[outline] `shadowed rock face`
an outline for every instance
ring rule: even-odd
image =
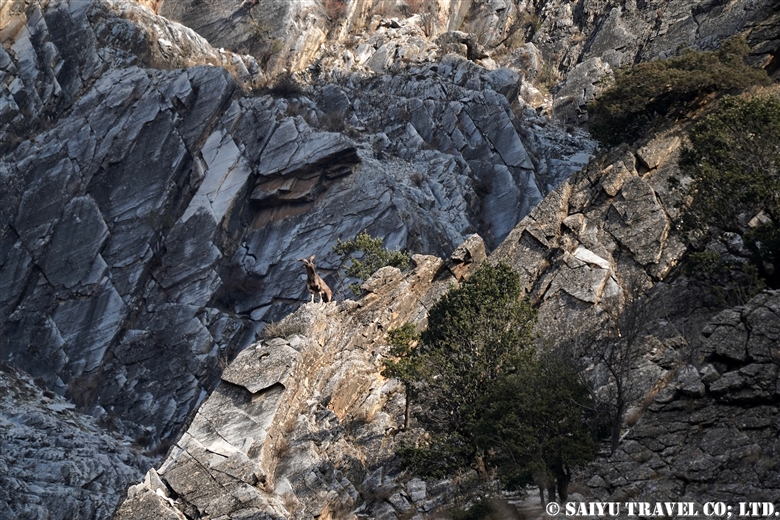
[[[30,377],[7,365],[1,365],[0,371],[0,440],[3,448],[0,454],[0,517],[9,519],[48,518],[66,520],[77,518],[108,518],[115,509],[118,495],[123,494],[128,485],[138,480],[154,459],[145,454],[141,447],[131,439],[114,432],[109,432],[93,418],[79,413],[73,404],[36,385]]]
[[[354,49],[318,45],[323,20],[285,1],[263,12],[284,35],[289,16],[301,21],[281,56],[299,59],[291,68],[327,72],[306,94],[277,98],[252,90],[264,77],[256,59],[215,48],[191,29],[170,22],[137,3],[124,0],[14,0],[0,5],[0,225],[0,360],[15,365],[120,430],[152,441],[174,437],[218,382],[218,367],[255,340],[262,323],[279,319],[308,299],[298,258],[316,254],[323,275],[340,300],[344,295],[331,245],[365,229],[391,246],[446,256],[471,233],[479,232],[496,255],[516,265],[540,308],[543,326],[555,327],[557,317],[597,319],[600,306],[620,302],[626,273],[642,272],[648,284],[665,278],[683,251],[670,229],[674,195],[665,187],[678,143],[619,153],[555,190],[561,181],[586,164],[594,145],[581,131],[565,131],[516,101],[517,91],[529,92],[519,69],[498,69],[469,35],[452,34],[436,43],[415,21],[387,22]],[[257,416],[250,425],[233,423],[218,435],[196,416],[191,439],[184,437],[175,453],[193,459],[185,471],[166,462],[162,481],[151,473],[138,498],[161,514],[176,514],[147,490],[172,486],[187,496],[191,468],[213,461],[226,480],[207,479],[211,492],[229,485],[232,498],[217,504],[209,493],[185,499],[187,511],[227,511],[238,502],[278,514],[286,508],[342,514],[336,503],[365,506],[379,516],[416,507],[427,512],[446,501],[451,486],[412,480],[397,488],[397,468],[383,434],[396,423],[403,397],[392,381],[371,387],[379,368],[379,347],[369,355],[361,348],[382,342],[380,331],[408,319],[424,323],[424,311],[445,286],[431,282],[402,313],[389,296],[365,314],[347,306],[331,317],[344,327],[330,343],[276,344],[296,362],[276,366],[281,383],[227,375],[206,414],[230,408],[242,418]],[[301,401],[288,401],[288,386],[305,382],[284,375],[287,369],[297,374],[319,358],[339,376],[322,376],[312,416],[298,426]],[[310,466],[338,453],[311,440],[313,432],[323,439],[365,436],[365,444],[340,463],[311,475]],[[592,47],[602,57],[566,88],[582,97],[566,106],[577,107],[594,93],[591,71],[608,74],[613,44]],[[501,35],[518,11],[511,5],[499,12],[498,1],[486,17],[469,15],[469,28],[485,22]],[[769,59],[774,26],[746,17],[757,53]],[[267,439],[289,427],[302,457],[272,456]],[[353,349],[358,365],[340,365],[342,342],[359,324],[364,344]],[[448,30],[460,29],[472,3],[456,1],[446,5]],[[451,271],[459,280],[467,270],[455,260],[485,256],[469,245],[454,258]],[[407,286],[395,272],[384,271],[368,288]],[[349,24],[370,10],[370,2],[350,2]],[[262,4],[212,4],[236,10],[262,10]],[[232,38],[232,26],[214,18],[214,29]],[[391,407],[376,425],[367,419],[384,406]],[[617,21],[592,27],[619,27],[626,15],[608,13]],[[771,21],[777,12],[763,6],[755,11]],[[526,55],[539,59],[540,51],[525,46]],[[248,429],[260,432],[245,443]],[[331,497],[314,489],[334,489]],[[224,434],[232,448],[219,444]]]
[[[574,124],[586,121],[584,106],[600,89],[599,81],[615,68],[672,55],[681,47],[717,48],[718,42],[738,32],[745,35],[752,49],[751,61],[775,75],[780,68],[778,53],[780,10],[775,2],[744,0],[733,2],[692,2],[685,0],[614,3],[598,1],[575,4],[554,0],[529,2],[450,0],[410,5],[383,0],[308,1],[256,0],[221,0],[213,2],[194,0],[158,0],[155,4],[159,13],[192,28],[216,46],[256,55],[269,71],[308,69],[313,75],[334,70],[383,72],[401,68],[408,62],[437,61],[444,53],[457,53],[490,69],[500,65],[521,70],[530,82],[544,71],[561,73],[559,84],[553,91],[555,116]],[[342,5],[344,10],[323,9],[323,5]]]
[[[693,364],[685,364],[677,370],[669,385],[657,394],[639,423],[631,429],[615,454],[590,469],[587,484],[598,499],[613,500],[692,501],[702,505],[704,501],[722,501],[732,504],[751,501],[776,503],[780,496],[780,479],[774,466],[780,449],[777,435],[780,416],[777,405],[780,396],[777,331],[780,326],[780,294],[774,291],[757,296],[743,307],[727,310],[719,314],[702,330],[701,347]]]

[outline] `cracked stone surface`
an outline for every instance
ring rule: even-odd
[[[425,482],[399,480],[401,469],[393,451],[396,440],[385,435],[403,424],[405,397],[400,383],[380,377],[383,355],[388,349],[382,333],[409,320],[424,320],[427,307],[455,281],[440,258],[415,254],[413,270],[404,276],[396,268],[384,268],[364,284],[369,294],[357,302],[306,304],[283,322],[297,325],[302,335],[270,339],[247,348],[223,373],[221,383],[199,410],[196,417],[158,470],[151,469],[145,482],[133,487],[114,518],[122,519],[156,510],[173,519],[180,512],[195,518],[259,514],[263,518],[355,517],[352,511],[359,510],[371,517],[396,518],[396,511],[431,510],[436,499],[442,504],[454,489],[445,481],[426,492]],[[481,249],[477,238],[471,238],[467,245],[476,252]],[[469,266],[457,272],[472,270],[480,262],[469,259]],[[450,260],[453,265],[465,263],[459,256]],[[387,502],[381,498],[383,492],[394,498]],[[159,478],[158,488],[151,477]]]
[[[207,489],[220,490],[239,482],[223,503],[197,493],[178,514],[170,508],[176,494],[151,473],[136,496],[160,515],[218,514],[245,503],[245,517],[292,508],[313,515],[340,515],[339,502],[386,517],[439,507],[453,490],[449,483],[399,483],[396,468],[368,455],[397,421],[379,404],[401,402],[393,383],[363,391],[379,366],[372,356],[360,378],[345,364],[319,393],[336,397],[285,427],[300,432],[294,457],[267,456],[269,440],[295,372],[312,360],[310,348],[292,341],[271,359],[244,359],[247,366],[219,382],[219,367],[256,340],[263,323],[280,319],[309,300],[298,258],[316,254],[323,276],[343,300],[332,244],[365,230],[385,238],[385,246],[446,256],[475,232],[485,237],[448,261],[446,269],[459,280],[492,249],[519,269],[546,325],[590,317],[623,298],[626,280],[641,272],[647,285],[665,279],[686,249],[669,227],[676,195],[665,181],[674,171],[680,136],[663,136],[638,150],[619,150],[565,184],[561,183],[588,163],[595,146],[582,131],[555,123],[535,109],[541,94],[529,80],[547,64],[573,74],[551,109],[569,122],[582,122],[581,105],[597,91],[596,76],[619,64],[663,55],[684,42],[707,48],[738,29],[746,31],[756,63],[768,64],[776,53],[778,8],[772,3],[707,4],[694,13],[689,3],[583,7],[582,14],[554,1],[538,8],[539,29],[521,49],[500,51],[521,11],[512,3],[440,2],[442,14],[428,35],[421,16],[370,18],[373,1],[349,2],[346,23],[331,28],[321,12],[304,2],[210,2],[202,10],[178,0],[11,0],[0,5],[0,215],[0,360],[14,365],[105,423],[156,447],[177,438],[191,418],[195,429],[176,444],[189,469],[180,472],[177,486],[188,493],[192,468],[216,468]],[[311,436],[340,443],[345,411],[357,408],[379,418],[376,429],[355,430],[372,448],[353,453],[368,473],[322,465],[322,448]],[[755,386],[773,376],[757,362],[712,382],[716,391],[750,400]],[[303,94],[275,98],[257,87],[282,65],[312,81]],[[404,300],[378,316],[400,312],[418,323],[443,288],[439,284],[414,305]],[[400,274],[388,270],[367,285],[368,300],[406,285]],[[235,439],[248,431],[218,412],[224,407],[240,418],[257,414],[256,434],[246,446]],[[222,49],[255,53],[260,33],[263,41],[280,40],[281,51],[268,60]],[[218,409],[195,413],[218,383],[224,399]],[[674,365],[676,352],[664,338],[658,364]],[[195,16],[189,28],[161,17]],[[740,349],[724,342],[722,357],[740,356]],[[696,380],[683,379],[684,392],[699,393]],[[349,32],[366,21],[360,42]],[[249,370],[270,365],[268,376]],[[646,366],[656,377],[668,369]],[[354,358],[335,353],[331,363]],[[372,342],[378,326],[362,336]]]
[[[708,500],[732,503],[753,500],[775,503],[780,497],[780,479],[774,466],[780,445],[777,434],[780,411],[778,407],[780,372],[778,365],[777,331],[780,326],[780,293],[773,291],[758,295],[744,306],[726,310],[716,316],[702,331],[702,342],[695,365],[682,365],[666,392],[659,393],[638,424],[629,431],[624,441],[612,456],[588,470],[591,476],[587,484],[600,500],[692,501],[701,505]],[[755,325],[760,330],[748,339],[744,330]]]
[[[120,430],[161,440],[173,436],[218,380],[217,365],[253,342],[265,322],[279,319],[308,299],[302,271],[295,259],[316,254],[322,275],[342,300],[345,291],[337,276],[339,258],[330,250],[339,238],[349,238],[366,229],[389,247],[447,255],[468,236],[479,231],[493,247],[550,189],[579,167],[594,145],[584,134],[573,135],[552,124],[542,132],[537,114],[516,115],[508,98],[520,77],[510,69],[488,70],[457,56],[422,65],[405,76],[348,76],[322,90],[290,98],[275,98],[252,89],[264,77],[253,58],[216,49],[190,29],[170,22],[137,3],[121,0],[5,2],[2,10],[9,24],[2,29],[2,89],[23,85],[0,121],[0,191],[5,202],[0,211],[0,233],[2,360],[16,365],[97,416],[115,416]],[[341,131],[331,131],[327,118],[334,114],[343,121]]]
[[[27,374],[6,365],[0,365],[0,444],[0,517],[20,519],[46,518],[66,520],[76,518],[108,518],[114,510],[121,495],[130,483],[138,481],[154,459],[130,438],[106,430],[94,419],[75,410],[75,405],[49,391],[42,390]]]

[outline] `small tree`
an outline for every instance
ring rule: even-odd
[[[547,358],[537,358],[532,330],[537,315],[522,291],[518,275],[507,264],[484,264],[458,288],[450,291],[429,310],[428,329],[423,332],[418,346],[395,351],[401,359],[389,363],[390,373],[402,379],[417,405],[415,419],[427,431],[417,445],[400,447],[399,453],[406,464],[424,476],[443,476],[473,466],[485,475],[494,470],[507,486],[516,487],[532,481],[539,483],[547,475],[558,481],[560,493],[565,497],[571,467],[592,456],[591,442],[580,442],[591,435],[582,419],[588,394],[576,377],[563,376],[556,378],[554,366]]]
[[[421,373],[424,368],[420,364],[421,357],[414,355],[414,350],[420,340],[414,324],[407,322],[402,327],[388,331],[388,341],[391,346],[389,353],[391,359],[385,361],[382,376],[389,378],[396,378],[405,384],[406,394],[404,425],[406,431],[409,427],[411,401],[416,398],[416,389],[415,382],[417,374]]]
[[[640,335],[650,318],[650,308],[645,298],[636,298],[625,306],[614,321],[612,328],[596,338],[591,345],[589,354],[594,360],[603,364],[609,375],[608,384],[597,394],[597,402],[601,413],[608,420],[611,451],[613,454],[618,447],[624,416],[629,406],[640,397],[633,369],[639,357],[638,342]]]
[[[597,443],[588,422],[594,411],[593,401],[574,369],[562,360],[552,356],[526,356],[518,361],[515,372],[496,379],[479,403],[483,411],[475,428],[476,442],[488,456],[487,462],[497,467],[499,475],[507,487],[513,488],[532,483],[537,484],[544,504],[543,490],[548,488],[548,500],[554,500],[556,490],[561,501],[566,501],[572,469],[593,459],[596,453]]]
[[[346,277],[358,278],[361,282],[366,280],[375,272],[382,267],[389,266],[397,267],[402,270],[408,268],[410,260],[410,253],[401,251],[388,249],[383,246],[383,240],[379,238],[372,238],[365,229],[353,239],[343,242],[339,238],[333,247],[333,251],[343,257],[342,264],[348,260],[350,264],[345,271]],[[354,283],[349,286],[355,295],[360,295],[362,291],[359,283]]]

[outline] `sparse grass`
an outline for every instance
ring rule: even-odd
[[[413,185],[414,185],[419,188],[424,184],[425,180],[425,176],[421,173],[418,171],[416,171],[411,174],[410,179]]]
[[[431,37],[435,35],[436,29],[436,24],[437,18],[435,13],[431,12],[421,13],[421,27],[426,37]]]
[[[343,116],[335,112],[326,112],[320,119],[320,124],[322,128],[331,132],[336,132],[343,133],[347,128],[347,126]]]
[[[151,442],[151,438],[147,435],[143,434],[138,436],[134,439],[134,440],[137,445],[142,448],[146,448]]]
[[[347,5],[346,0],[323,0],[322,4],[326,15],[328,17],[331,27],[334,27],[345,18]]]
[[[230,363],[230,357],[227,350],[220,350],[217,357],[217,364],[220,370],[220,371],[224,371]]]
[[[275,338],[280,338],[287,339],[295,335],[305,335],[305,326],[300,322],[289,319],[285,319],[279,322],[269,322],[264,327],[261,334],[262,339],[267,340]]]
[[[283,457],[290,452],[291,447],[289,441],[286,437],[281,437],[275,444],[276,452],[278,459]]]
[[[380,0],[373,6],[372,14],[380,16],[382,18],[388,18],[397,17],[401,14],[396,5],[395,0]]]
[[[553,65],[548,62],[545,62],[542,67],[537,76],[535,82],[540,90],[548,92],[553,87],[561,80],[561,76],[558,70]]]
[[[586,38],[585,34],[581,32],[577,32],[571,36],[570,40],[572,44],[578,44],[583,42],[587,39]]]
[[[170,439],[162,439],[158,445],[152,449],[147,452],[154,457],[158,457],[166,455],[170,449],[175,443]]]

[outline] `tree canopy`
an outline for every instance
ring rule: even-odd
[[[382,267],[389,266],[397,267],[403,270],[409,266],[410,256],[408,252],[386,249],[383,245],[383,239],[371,237],[365,229],[353,239],[345,241],[337,240],[337,244],[333,246],[333,251],[350,261],[350,265],[346,268],[345,273],[348,277],[357,278],[362,282],[366,280],[375,272]],[[350,288],[355,295],[361,295],[360,283],[350,284]]]

